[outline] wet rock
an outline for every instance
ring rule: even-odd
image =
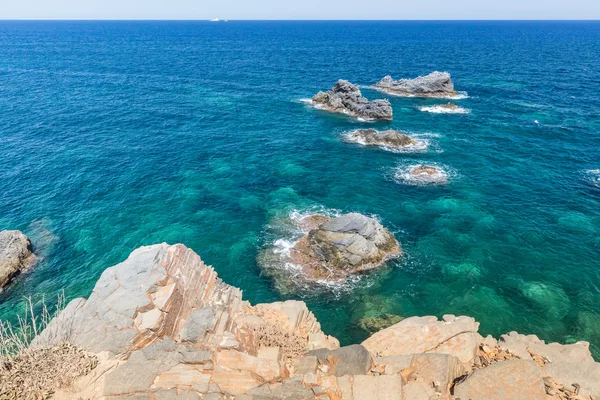
[[[36,257],[33,253],[32,244],[28,237],[19,231],[0,231],[0,290],[4,287],[16,276],[24,270],[31,266],[35,262]]]
[[[339,80],[332,89],[326,92],[320,92],[312,98],[312,102],[315,106],[328,111],[342,113],[356,117],[373,120],[392,120],[392,107],[388,100],[377,100],[369,101],[362,95],[358,86],[344,80]]]
[[[350,132],[346,136],[346,141],[372,146],[378,146],[387,149],[400,149],[417,146],[420,143],[407,135],[395,130],[378,131],[374,129],[364,129]]]
[[[438,321],[436,317],[414,317],[408,318],[393,326],[376,333],[366,340],[362,344],[371,354],[383,357],[421,353],[434,353],[455,355],[462,363],[470,363],[477,353],[479,338],[477,332],[479,325],[473,318],[461,316],[450,322]]]
[[[328,366],[327,370],[328,374],[337,376],[352,375],[363,375],[369,372],[373,363],[373,359],[367,350],[362,345],[350,345],[334,350],[321,349],[312,351],[308,353],[311,356],[316,356],[320,363]]]
[[[406,79],[394,80],[391,76],[387,76],[373,86],[375,88],[389,94],[404,96],[431,97],[445,97],[457,95],[450,74],[446,72],[440,72],[436,71],[428,75],[419,77],[412,79]]]
[[[431,183],[442,184],[447,183],[448,179],[447,173],[442,169],[438,167],[429,165],[425,165],[421,164],[410,168],[408,172],[412,179],[422,181],[427,183]]]
[[[351,274],[376,268],[382,265],[391,258],[401,254],[400,245],[391,233],[376,220],[357,213],[350,213],[331,219],[309,232],[296,243],[290,252],[290,262],[300,266],[305,277],[311,280],[340,280]]]
[[[537,365],[533,361],[518,360],[513,361],[506,361],[490,365],[489,367],[477,370],[465,380],[457,384],[454,389],[454,395],[457,400],[504,400],[508,399],[515,400],[547,400],[546,392],[541,373]]]

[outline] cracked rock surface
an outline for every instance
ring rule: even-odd
[[[442,72],[436,71],[428,75],[419,77],[412,79],[403,79],[395,80],[390,76],[386,76],[379,82],[373,85],[374,88],[389,94],[404,96],[429,97],[449,97],[457,95],[454,85],[448,72]]]
[[[434,316],[408,318],[374,334],[360,345],[340,347],[338,341],[322,332],[319,322],[303,302],[294,300],[253,305],[243,300],[241,291],[221,281],[211,267],[205,265],[198,255],[183,245],[159,245],[139,248],[127,260],[105,271],[88,299],[74,299],[32,344],[32,349],[66,341],[92,353],[97,365],[69,387],[55,392],[54,399],[205,400],[242,400],[299,399],[310,400],[531,399],[591,400],[600,395],[600,364],[594,362],[585,341],[569,345],[548,344],[533,335],[527,336],[512,332],[497,339],[478,335],[479,324],[471,317],[446,315],[440,320]],[[313,217],[305,221],[308,230],[326,224],[329,232],[353,232],[376,238],[380,233],[351,218],[333,219]]]
[[[339,80],[332,89],[326,92],[320,92],[312,98],[312,103],[319,108],[328,111],[346,114],[355,117],[373,120],[392,120],[393,113],[390,101],[381,99],[370,101],[363,97],[359,87],[345,80]]]

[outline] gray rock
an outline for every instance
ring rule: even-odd
[[[6,286],[11,280],[25,269],[29,267],[34,263],[36,258],[33,254],[32,242],[22,232],[14,230],[15,231],[0,231],[0,289]]]
[[[204,336],[208,330],[212,329],[216,322],[216,318],[213,310],[210,306],[193,311],[186,323],[185,324],[181,336],[182,341],[196,342],[204,337]]]
[[[545,387],[539,367],[533,361],[517,360],[505,361],[493,364],[485,368],[477,370],[465,380],[454,387],[454,395],[457,400],[547,400]]]
[[[395,80],[390,76],[386,76],[372,87],[390,94],[406,96],[433,97],[440,97],[455,96],[457,93],[455,89],[449,73],[436,71],[426,76],[420,76],[414,79],[405,79]]]
[[[376,220],[357,213],[350,213],[328,220],[317,229],[312,230],[299,240],[292,249],[290,254],[292,263],[302,266],[304,276],[311,280],[339,280],[351,274],[376,268],[382,265],[389,259],[401,254],[400,245],[391,233]]]
[[[391,120],[393,116],[392,107],[388,100],[377,100],[369,101],[362,95],[358,86],[344,80],[339,80],[332,89],[326,92],[320,92],[312,98],[312,102],[318,107],[329,111],[342,113],[366,119],[381,120]]]
[[[349,133],[346,136],[347,141],[361,144],[369,146],[377,146],[386,149],[401,149],[413,146],[419,145],[419,142],[404,134],[398,131],[394,130],[378,131],[374,129],[361,129]]]
[[[373,363],[373,359],[367,350],[361,345],[350,345],[334,350],[322,349],[314,350],[308,353],[309,355],[316,356],[322,364],[328,364],[328,373],[340,377],[346,375],[363,375],[369,372]]]

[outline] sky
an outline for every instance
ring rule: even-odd
[[[194,0],[0,0],[0,19],[196,19],[205,20],[213,18],[234,19],[357,19],[361,20],[378,19],[394,20],[413,19],[600,19],[600,0],[409,0],[297,0],[293,1],[277,0],[222,0],[216,1]]]

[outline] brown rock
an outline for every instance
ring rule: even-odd
[[[517,360],[513,361],[506,361],[493,364],[486,368],[477,370],[465,380],[454,387],[454,395],[457,400],[504,400],[508,399],[515,400],[546,400],[546,392],[542,377],[540,370],[534,362],[522,360]]]
[[[461,316],[450,322],[438,321],[436,317],[414,317],[408,318],[393,326],[376,333],[362,343],[365,348],[373,355],[385,357],[399,355],[406,355],[420,353],[437,353],[455,355],[464,363],[468,363],[476,356],[478,347],[478,338],[476,334],[479,324],[473,318]]]

